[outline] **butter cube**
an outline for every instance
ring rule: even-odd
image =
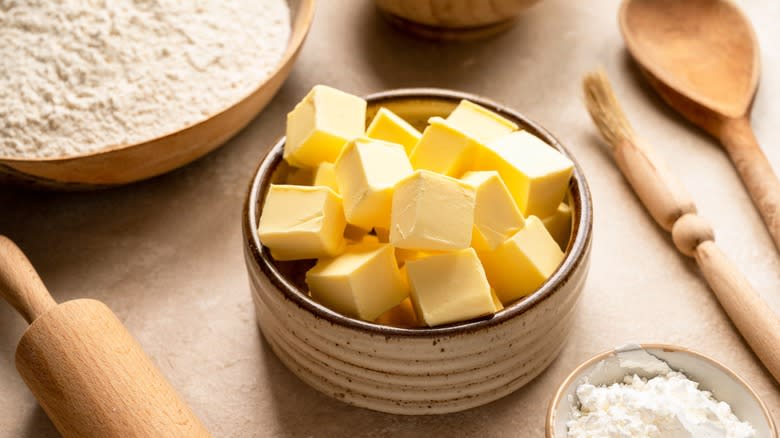
[[[474,224],[471,245],[478,251],[491,251],[500,245],[513,234],[524,226],[524,219],[505,184],[497,172],[493,171],[479,171],[475,172],[468,172],[460,179],[476,188],[476,200],[474,218]]]
[[[345,241],[343,235],[346,224],[343,211],[341,198],[330,189],[323,187],[295,186],[291,185],[271,185],[265,199],[259,225],[259,237],[264,246],[269,247],[274,258],[278,260],[286,260],[309,259],[333,256],[340,253],[344,249]]]
[[[288,185],[296,185],[307,186],[312,185],[313,181],[313,174],[310,168],[299,168],[293,167],[289,169],[285,182]]]
[[[367,128],[366,136],[370,138],[386,141],[402,145],[409,155],[412,149],[418,142],[422,135],[417,129],[388,109],[381,107]]]
[[[393,248],[385,244],[360,244],[348,246],[345,252],[337,257],[320,259],[315,266],[306,273],[306,282],[309,287],[312,298],[330,308],[347,316],[373,321],[388,310],[396,306],[409,296],[408,288],[404,284],[394,258]]]
[[[418,320],[411,300],[407,298],[399,304],[381,315],[376,319],[375,323],[391,326],[405,328],[410,328],[421,327],[422,325]]]
[[[309,93],[287,116],[286,143],[284,149],[284,160],[297,167],[315,167],[322,162],[334,162],[347,142],[364,134],[365,126],[366,101],[359,97],[322,85],[316,85]]]
[[[491,288],[491,296],[492,300],[497,312],[504,309],[504,307],[497,295],[494,288]]]
[[[467,100],[462,100],[446,119],[452,126],[468,134],[482,143],[487,143],[512,132],[517,130],[518,126],[514,123],[483,107]]]
[[[403,267],[407,261],[426,257],[437,253],[426,252],[409,249],[399,248],[395,248],[395,254],[396,260],[399,266]]]
[[[313,176],[313,185],[318,186],[323,186],[331,188],[334,192],[339,193],[338,186],[336,181],[334,164],[329,162],[321,162],[318,166]]]
[[[414,169],[423,169],[455,177],[462,175],[474,161],[476,152],[480,148],[477,140],[451,125],[449,122],[439,117],[432,117],[421,138],[410,154],[410,159]]]
[[[500,138],[481,148],[477,161],[477,170],[497,170],[512,194],[520,210],[526,217],[531,215],[546,217],[553,214],[564,197],[573,171],[573,162],[535,136],[525,131],[519,131]]]
[[[553,274],[563,260],[564,255],[558,245],[545,228],[541,220],[534,216],[529,216],[525,222],[525,226],[492,252],[480,253],[480,258],[490,283],[494,288],[502,303],[506,305],[535,291]]]
[[[392,200],[391,224],[389,240],[395,247],[408,249],[442,251],[468,248],[471,242],[475,203],[475,192],[472,186],[456,179],[424,170],[417,170],[414,174],[399,182],[395,189]]]
[[[563,251],[567,246],[571,235],[572,223],[572,212],[571,207],[566,203],[564,202],[559,204],[558,208],[554,214],[543,219],[543,222],[546,228]]]
[[[374,228],[374,232],[381,242],[385,243],[389,243],[389,229],[387,228]]]
[[[365,241],[369,234],[369,230],[364,229],[347,223],[344,233],[344,237],[348,240],[352,242],[360,242]]]
[[[347,220],[351,224],[369,230],[374,227],[389,228],[393,189],[397,182],[410,175],[413,171],[408,158],[402,146],[396,144],[364,138],[359,138],[348,143],[335,165],[336,178],[340,192],[344,200],[344,208]]]
[[[405,264],[411,291],[410,295],[418,317],[428,326],[434,326],[466,320],[494,313],[496,309],[491,294],[491,289],[482,266],[476,253],[472,248],[435,255],[420,259],[409,261]]]

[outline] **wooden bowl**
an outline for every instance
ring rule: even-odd
[[[521,12],[539,2],[541,0],[500,0],[482,1],[460,0],[375,0],[377,7],[392,24],[401,29],[422,37],[440,40],[469,40],[487,37],[506,30],[512,26]]]
[[[700,383],[700,389],[711,391],[716,399],[727,402],[740,420],[749,422],[755,428],[757,437],[777,438],[777,431],[768,409],[748,383],[723,364],[707,356],[679,346],[656,344],[644,344],[623,347],[598,354],[577,367],[562,383],[551,401],[548,410],[546,424],[546,438],[565,438],[567,434],[567,422],[576,403],[576,388],[587,379],[591,383],[598,385],[614,383],[623,377],[627,372],[619,366],[618,356],[644,349],[648,353],[666,362],[674,370],[680,370],[689,378]]]
[[[268,103],[288,76],[311,25],[316,0],[290,0],[292,29],[289,42],[282,59],[272,74],[245,98],[199,122],[174,132],[141,143],[118,146],[83,155],[62,157],[25,159],[0,157],[0,182],[9,182],[43,188],[66,190],[93,189],[125,184],[159,175],[194,161],[220,146],[248,124]]]
[[[250,187],[243,216],[244,250],[258,323],[271,348],[289,369],[314,388],[346,403],[388,413],[415,415],[456,412],[487,403],[517,390],[542,372],[558,354],[572,325],[573,312],[587,274],[591,243],[592,212],[590,194],[581,169],[576,165],[570,188],[573,211],[573,233],[561,266],[539,290],[490,317],[441,327],[409,329],[391,327],[346,317],[312,300],[306,293],[304,274],[313,262],[276,262],[260,243],[257,228],[265,194],[270,183],[282,181],[288,169],[282,158],[284,143],[282,138],[261,162]],[[474,101],[512,120],[566,155],[572,157],[551,134],[519,113],[479,97],[451,91],[431,89],[403,89],[368,95],[367,121],[384,105],[421,129],[431,116],[445,116],[463,99]]]

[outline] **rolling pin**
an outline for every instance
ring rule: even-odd
[[[676,177],[670,173],[662,161],[650,146],[639,141],[621,108],[604,72],[588,74],[583,83],[587,108],[594,122],[610,148],[616,164],[650,214],[661,228],[671,233],[672,240],[679,253],[694,259],[715,296],[739,332],[776,381],[780,384],[780,319],[753,288],[748,280],[715,243],[714,231],[706,220],[698,215],[694,201]]]
[[[16,348],[16,368],[60,433],[65,437],[125,438],[130,437],[210,437],[209,433],[192,411],[179,396],[110,309],[99,301],[84,299],[73,300],[58,305],[52,298],[29,261],[17,246],[4,236],[0,236],[0,293],[30,324]]]

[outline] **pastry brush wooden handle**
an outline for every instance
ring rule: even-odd
[[[780,319],[753,288],[745,276],[715,243],[712,228],[704,219],[693,214],[686,214],[676,221],[672,231],[672,235],[675,245],[680,252],[695,259],[714,294],[733,323],[754,352],[779,384],[780,382]]]
[[[696,207],[690,196],[678,179],[666,169],[662,161],[656,158],[652,149],[642,146],[636,142],[625,139],[614,146],[613,154],[616,164],[650,214],[660,226],[666,230],[671,231],[675,221],[685,214],[696,212]]]
[[[28,323],[32,323],[37,318],[56,305],[31,263],[19,248],[9,239],[4,236],[0,235],[0,295],[14,307],[25,319]]]
[[[666,169],[649,148],[640,146],[629,140],[624,140],[614,149],[614,158],[619,168],[649,212],[661,227],[671,232],[676,247],[682,254],[695,258],[707,282],[727,314],[749,345],[776,380],[780,381],[780,320],[762,299],[739,270],[715,244],[713,230],[705,220],[696,214],[696,208],[686,190]]]
[[[670,232],[676,247],[682,254],[695,258],[705,278],[724,309],[743,337],[776,380],[780,383],[780,320],[760,297],[740,271],[715,244],[713,230],[707,222],[696,214],[696,208],[690,196],[680,183],[665,167],[662,160],[658,159],[650,147],[640,144],[618,102],[604,72],[588,74],[584,81],[585,100],[589,113],[605,140],[611,147],[617,165],[651,215],[661,227]]]

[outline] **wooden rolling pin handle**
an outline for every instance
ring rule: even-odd
[[[662,161],[657,159],[651,149],[645,148],[640,145],[624,140],[617,145],[614,151],[614,157],[617,165],[630,184],[641,201],[654,219],[663,229],[670,231],[678,219],[687,213],[696,213],[696,207],[691,197],[679,181],[663,166]]]
[[[14,307],[25,319],[29,324],[56,305],[31,263],[19,248],[9,239],[4,236],[0,235],[0,295]]]
[[[720,139],[735,166],[778,249],[780,249],[780,182],[771,165],[759,145],[747,117],[735,119],[727,119],[720,127]]]

